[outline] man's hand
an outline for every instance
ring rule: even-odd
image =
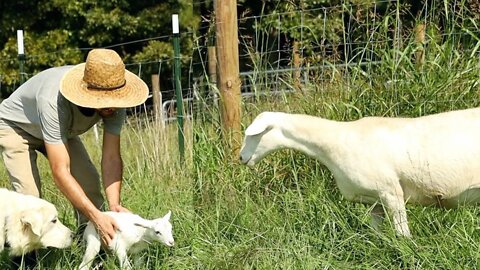
[[[130,213],[131,211],[124,207],[119,204],[118,205],[110,206],[110,211],[117,212],[126,212]]]
[[[117,230],[119,230],[119,226],[118,225],[114,219],[106,214],[99,212],[99,213],[95,218],[91,220],[92,222],[95,226],[101,239],[102,245],[107,246],[109,246]]]

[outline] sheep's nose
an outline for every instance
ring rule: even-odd
[[[173,241],[169,241],[168,243],[170,246],[174,246],[175,242],[172,240]]]

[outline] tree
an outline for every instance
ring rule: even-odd
[[[89,48],[102,47],[109,47],[119,52],[123,57],[125,62],[147,62],[168,60],[173,57],[171,42],[169,38],[171,34],[171,14],[176,13],[180,14],[181,32],[194,32],[198,28],[200,17],[192,7],[192,2],[188,0],[169,0],[165,1],[141,0],[136,1],[120,0],[101,1],[91,0],[53,0],[19,1],[0,1],[0,69],[2,97],[6,97],[13,91],[19,80],[16,41],[16,29],[23,29],[25,33],[25,48],[27,57],[25,67],[25,71],[28,75],[32,75],[48,67],[69,64],[76,64],[83,61]],[[182,35],[182,54],[191,55],[192,45],[192,35]],[[150,74],[158,72],[158,66],[150,65],[144,67],[143,72],[148,75],[143,79],[148,82]],[[171,68],[171,61],[166,61],[164,66],[167,70]],[[145,40],[145,41],[132,43],[128,42]]]

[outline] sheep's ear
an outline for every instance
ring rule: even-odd
[[[170,220],[171,215],[171,211],[167,211],[169,212],[162,218],[168,221]]]
[[[152,226],[150,221],[144,220],[140,221],[138,221],[133,224],[136,226],[138,226],[144,228],[150,228]]]
[[[245,131],[245,135],[250,136],[257,135],[263,132],[269,128],[269,126],[265,120],[263,119],[257,119],[249,125]]]

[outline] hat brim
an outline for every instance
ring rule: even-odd
[[[75,66],[65,73],[60,83],[60,93],[71,102],[79,106],[98,109],[99,108],[127,108],[139,105],[146,101],[149,92],[148,87],[143,80],[136,75],[125,69],[125,80],[126,82],[124,86],[113,90],[101,90],[87,87],[87,85],[83,80],[85,66],[85,62]]]

